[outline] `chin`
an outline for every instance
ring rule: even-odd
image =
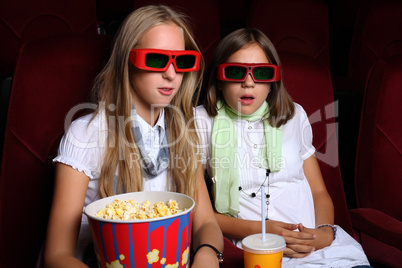
[[[153,103],[153,107],[158,108],[164,108],[172,104],[171,103],[172,100],[164,100],[159,102],[158,102],[154,104]]]
[[[255,112],[257,109],[254,109],[250,107],[251,108],[243,109],[240,111],[242,115],[249,115]]]

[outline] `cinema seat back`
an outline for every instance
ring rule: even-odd
[[[105,36],[78,34],[67,34],[63,35],[40,38],[23,45],[17,64],[10,99],[5,135],[5,140],[0,178],[0,260],[0,267],[34,267],[45,236],[50,206],[52,198],[54,167],[51,161],[56,155],[59,142],[70,122],[70,115],[79,108],[79,104],[88,103],[93,80],[101,68],[109,52],[110,39]]]

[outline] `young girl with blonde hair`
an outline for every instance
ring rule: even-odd
[[[172,191],[187,194],[195,199],[196,205],[194,209],[192,229],[193,236],[192,243],[195,248],[204,244],[211,245],[201,247],[195,255],[192,267],[218,267],[218,258],[213,248],[222,251],[223,247],[222,234],[214,217],[203,177],[203,169],[199,165],[197,153],[198,136],[194,130],[192,101],[196,88],[201,82],[200,78],[203,71],[203,65],[198,48],[187,26],[183,16],[164,6],[147,6],[136,10],[126,18],[116,37],[111,57],[97,79],[94,87],[97,93],[99,105],[94,113],[79,118],[73,122],[61,141],[58,154],[54,160],[56,168],[54,198],[50,217],[45,249],[45,262],[47,267],[85,267],[86,253],[90,248],[91,238],[87,219],[83,212],[84,207],[97,199],[121,193],[140,191]]]
[[[215,214],[224,235],[239,247],[244,237],[261,232],[261,201],[266,202],[266,232],[282,236],[287,243],[281,267],[349,267],[357,265],[367,265],[368,261],[360,245],[342,229],[334,224],[334,211],[332,201],[326,189],[315,155],[315,149],[312,144],[312,130],[304,109],[298,104],[293,102],[282,83],[279,57],[271,41],[258,29],[239,29],[226,36],[217,47],[210,70],[209,82],[204,95],[204,105],[196,108],[196,120],[203,153],[203,162],[206,166],[212,185]]]

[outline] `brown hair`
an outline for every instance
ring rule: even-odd
[[[153,27],[161,24],[174,23],[180,27],[183,33],[185,44],[185,49],[200,51],[188,27],[184,16],[163,5],[157,6],[147,6],[137,9],[127,17],[120,28],[115,40],[111,56],[108,62],[97,78],[94,88],[97,92],[99,107],[95,115],[104,111],[106,119],[115,118],[112,123],[107,120],[108,126],[108,135],[105,153],[100,174],[100,193],[102,197],[113,195],[117,193],[139,191],[143,190],[143,175],[142,160],[135,141],[134,135],[131,130],[132,124],[123,124],[131,114],[131,91],[135,89],[130,81],[134,74],[129,57],[130,50],[137,46],[146,32]],[[200,72],[185,73],[180,88],[170,104],[165,108],[169,145],[168,190],[187,194],[195,198],[196,177],[198,162],[196,147],[198,140],[193,120],[193,97],[197,86],[201,84],[201,74],[204,70],[204,65],[201,61]],[[177,158],[186,161],[173,167],[177,163]],[[115,178],[116,170],[118,170],[118,180],[115,186]]]
[[[224,100],[221,91],[217,90],[219,81],[216,78],[216,71],[218,65],[226,62],[231,55],[248,45],[252,44],[256,44],[261,47],[270,63],[275,64],[280,66],[280,59],[274,46],[267,36],[258,29],[248,28],[242,28],[231,33],[224,38],[222,40],[215,51],[213,60],[208,71],[208,83],[202,94],[204,96],[203,103],[205,108],[210,116],[217,116],[217,107],[216,105],[218,100]],[[271,90],[267,98],[270,109],[269,111],[270,115],[268,119],[271,126],[278,127],[285,123],[294,116],[294,104],[290,96],[287,92],[281,79],[280,81],[271,83]]]

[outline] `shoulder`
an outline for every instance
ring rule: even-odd
[[[90,178],[96,178],[100,173],[100,161],[105,145],[107,131],[103,131],[102,122],[102,117],[98,114],[91,113],[78,118],[72,122],[62,139],[59,146],[57,157],[53,159],[53,162],[60,162],[70,166],[77,170],[82,171]]]
[[[283,125],[282,124],[281,129],[285,130],[288,129],[293,131],[296,129],[301,129],[308,125],[310,125],[308,117],[306,112],[303,107],[299,104],[294,102],[295,112],[292,118]]]
[[[308,117],[306,112],[303,107],[299,104],[295,102],[294,103],[295,111],[294,115],[291,120],[288,121],[288,123],[293,122],[302,122],[309,118]]]
[[[303,116],[307,117],[306,111],[304,109],[301,105],[295,102],[294,101],[295,111],[295,117],[297,116],[301,117],[300,116],[304,117]]]
[[[194,108],[194,114],[197,118],[197,116],[202,117],[209,117],[209,116],[204,106],[202,105],[200,105]]]
[[[105,114],[103,110],[98,112],[94,112],[80,117],[71,122],[71,124],[69,128],[76,131],[83,131],[96,132],[101,130],[105,130],[107,125],[106,124]]]
[[[204,106],[201,105],[194,108],[194,117],[198,128],[202,127],[203,128],[207,127],[208,129],[212,124],[213,118],[210,117],[207,112]]]
[[[71,124],[66,130],[66,138],[68,138],[70,142],[74,141],[74,143],[90,143],[95,142],[98,146],[99,138],[107,133],[107,126],[104,112],[100,111],[102,112],[95,113],[91,113],[80,117],[74,120]]]

